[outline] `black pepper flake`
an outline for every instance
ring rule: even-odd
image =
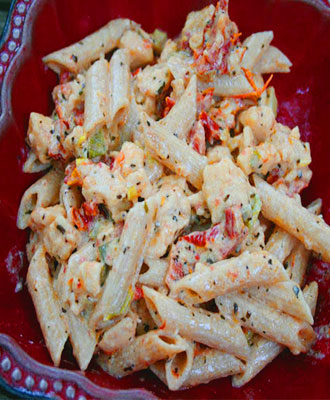
[[[117,197],[117,199],[121,199],[122,197],[123,196],[119,194],[115,197]]]
[[[173,220],[177,222],[178,220],[178,218],[174,215],[172,218]]]
[[[150,126],[150,122],[148,121],[147,120],[147,125]]]
[[[134,367],[134,363],[133,365],[127,367],[123,369],[125,372],[132,371]]]
[[[271,266],[273,264],[272,259],[269,259],[268,262]]]
[[[76,55],[72,54],[71,56],[72,60],[76,63],[78,62],[78,57]]]
[[[65,234],[66,230],[60,225],[56,225],[57,230],[58,230],[63,234]]]
[[[237,314],[238,310],[238,306],[237,303],[234,303],[234,314]]]
[[[124,255],[127,251],[128,250],[131,248],[128,246],[123,249],[123,253]]]
[[[246,314],[246,318],[249,319],[251,315],[251,312],[247,311]]]

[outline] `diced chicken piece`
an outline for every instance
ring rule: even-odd
[[[217,223],[224,219],[226,209],[238,208],[241,210],[250,204],[252,198],[256,193],[255,188],[250,185],[248,180],[240,168],[238,168],[230,159],[226,158],[218,163],[206,166],[203,173],[204,181],[202,190],[209,209],[211,213],[213,223]]]
[[[214,5],[209,5],[201,10],[197,11],[190,12],[187,17],[181,36],[181,41],[183,45],[188,42],[191,49],[195,50],[202,46],[204,38],[204,30],[206,26],[212,18],[215,12],[215,8]]]
[[[184,227],[188,225],[190,218],[190,205],[189,201],[180,187],[171,185],[164,185],[159,193],[160,201],[160,205],[155,219],[154,228],[154,233],[150,241],[147,251],[146,256],[152,258],[159,258],[165,254],[169,245],[173,242]]]
[[[126,180],[127,184],[127,194],[128,200],[134,202],[138,201],[139,197],[144,199],[147,198],[153,194],[153,189],[148,177],[144,168],[141,168],[135,172],[134,172],[127,176]]]
[[[95,261],[85,261],[81,264],[80,264],[73,279],[72,286],[73,290],[77,296],[82,295],[90,296],[96,298],[99,294],[101,290],[101,280],[102,268],[104,268],[103,263]]]
[[[253,106],[246,110],[241,113],[239,117],[240,122],[245,126],[249,126],[252,130],[255,138],[257,142],[257,144],[263,142],[274,132],[275,124],[275,117],[273,112],[271,108],[266,106]]]
[[[65,208],[61,205],[55,205],[57,206],[45,207],[47,208],[41,207],[36,207],[32,213],[30,218],[29,227],[34,231],[42,230],[44,228],[49,225],[59,216],[65,217]]]
[[[279,164],[281,160],[280,155],[276,148],[273,144],[265,142],[255,147],[247,147],[241,152],[237,158],[237,165],[243,170],[246,175],[249,175],[253,172],[257,172],[261,173],[265,175]]]
[[[129,208],[129,204],[126,199],[127,195],[127,186],[126,182],[119,172],[118,170],[112,173],[107,165],[102,163],[94,164],[87,164],[83,163],[77,167],[77,169],[82,178],[82,194],[88,202],[95,202],[101,204],[105,204],[115,220],[121,220],[121,212],[126,210]]]
[[[52,119],[41,114],[35,113],[33,111],[30,115],[27,137],[28,142],[31,148],[36,155],[38,159],[41,163],[47,163],[50,161],[49,152],[50,144],[57,140],[54,134],[54,125]]]
[[[207,155],[209,165],[210,164],[214,164],[220,162],[222,159],[227,158],[232,159],[232,157],[230,151],[226,146],[217,145],[209,148],[206,155]]]
[[[155,97],[161,94],[166,91],[169,87],[171,80],[171,74],[169,69],[166,64],[154,64],[156,65],[144,67],[144,70],[137,75],[137,87],[141,93],[148,96]]]
[[[57,216],[53,222],[49,225],[44,228],[41,235],[43,242],[48,254],[52,256],[57,258],[61,262],[66,261],[70,256],[73,250],[77,248],[81,238],[80,232],[70,224],[68,220],[62,216]]]
[[[153,48],[151,39],[147,37],[149,35],[145,34],[146,37],[142,37],[138,32],[134,31],[125,32],[120,41],[119,46],[127,49],[129,53],[130,59],[130,66],[132,70],[136,68],[152,62],[153,60]]]
[[[122,147],[120,152],[117,156],[114,163],[113,170],[119,169],[119,170],[123,177],[127,177],[130,174],[138,170],[139,169],[143,168],[144,164],[144,151],[138,146],[131,142],[125,142]]]
[[[170,264],[166,278],[166,282],[169,286],[173,280],[177,280],[188,274],[194,272],[196,263],[201,262],[205,264],[211,264],[225,258],[234,252],[246,236],[248,231],[243,222],[242,218],[236,218],[233,213],[231,218],[226,218],[226,220],[214,225],[205,231],[196,231],[182,237],[178,240],[177,244],[173,246],[170,255]]]

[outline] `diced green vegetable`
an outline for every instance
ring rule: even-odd
[[[107,248],[108,244],[107,243],[103,245],[98,247],[98,249],[100,256],[101,261],[105,264],[106,264],[106,262]]]
[[[159,54],[160,54],[167,40],[167,36],[166,32],[162,31],[163,30],[156,29],[151,35],[153,43],[153,47],[156,53]]]
[[[260,166],[261,161],[261,157],[258,151],[256,150],[254,150],[251,157],[250,161],[250,165],[253,170],[259,169],[258,168],[259,164]]]
[[[94,158],[100,156],[105,155],[107,150],[103,131],[99,131],[93,135],[90,139],[88,145],[88,154],[89,158]]]
[[[248,226],[250,230],[255,224],[258,218],[259,214],[261,210],[262,204],[261,200],[258,194],[254,194],[256,195],[253,197],[251,206],[252,208],[252,219],[249,221]]]
[[[134,294],[132,289],[130,288],[122,305],[119,311],[117,313],[117,311],[113,313],[108,314],[105,318],[105,321],[107,321],[116,317],[120,315],[125,315],[127,312],[131,303]]]

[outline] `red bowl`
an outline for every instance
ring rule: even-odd
[[[330,322],[329,300],[330,274],[328,264],[318,261],[312,263],[308,279],[319,281],[320,293],[315,322],[318,340],[309,354],[294,358],[286,351],[242,389],[232,389],[230,379],[219,380],[189,390],[173,393],[147,371],[119,380],[107,375],[93,364],[86,373],[75,372],[77,365],[69,351],[64,354],[61,369],[50,367],[51,363],[25,283],[27,264],[24,252],[27,234],[16,229],[16,216],[20,199],[24,191],[37,177],[22,173],[22,165],[26,156],[24,141],[29,115],[33,111],[49,114],[52,110],[51,91],[58,78],[41,63],[42,56],[82,38],[112,19],[120,16],[135,19],[149,32],[159,26],[173,36],[179,33],[188,12],[205,6],[210,1],[202,0],[133,1],[127,0],[98,1],[82,0],[20,0],[13,3],[1,44],[0,61],[1,104],[0,127],[0,207],[1,224],[0,271],[0,381],[12,390],[61,398],[77,399],[116,398],[204,398],[329,398],[330,358],[330,338],[324,327]],[[230,7],[231,16],[245,36],[256,31],[273,29],[275,34],[274,42],[293,62],[292,74],[277,76],[273,80],[279,100],[279,121],[291,126],[299,125],[303,138],[311,143],[313,159],[312,167],[314,174],[311,185],[304,193],[304,202],[320,196],[324,201],[323,214],[326,221],[330,223],[329,145],[330,87],[329,70],[330,62],[330,8],[327,0],[301,2],[290,0],[232,0]],[[18,290],[23,283],[23,290]]]

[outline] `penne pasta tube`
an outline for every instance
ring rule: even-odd
[[[152,152],[154,153],[161,163],[177,174],[184,177],[194,186],[199,189],[202,187],[203,170],[207,163],[207,158],[200,155],[186,144],[186,143],[167,132],[159,123],[157,123],[144,114],[146,119],[145,142],[146,147]]]
[[[259,61],[254,65],[253,70],[256,73],[264,74],[271,73],[285,73],[290,72],[290,68],[292,65],[291,61],[287,58],[285,54],[278,49],[278,48],[273,46],[269,46],[263,54]]]
[[[162,125],[169,135],[173,135],[180,139],[185,140],[194,123],[196,119],[197,109],[197,82],[196,75],[193,75],[190,79],[189,83],[185,91],[176,104],[172,108],[167,115],[167,116],[159,121],[159,124]]]
[[[225,296],[220,296],[216,299],[216,303],[220,312],[225,315],[239,320],[242,325],[248,329],[268,339],[279,343],[289,348],[292,353],[296,355],[302,352],[307,352],[313,343],[315,338],[315,334],[312,328],[307,322],[299,320],[288,315],[275,310],[249,297],[249,294],[229,294]]]
[[[246,359],[249,349],[244,335],[239,325],[234,323],[229,319],[224,319],[218,314],[209,312],[196,308],[189,308],[180,304],[172,298],[165,296],[154,290],[144,286],[143,291],[145,300],[150,313],[158,325],[173,330],[177,329],[182,336],[188,339],[202,343],[210,347],[233,354],[239,358]]]
[[[306,250],[305,246],[299,242],[297,244],[287,259],[286,258],[285,266],[289,275],[292,280],[296,282],[301,286],[303,285],[310,255],[310,251]],[[318,199],[313,202],[307,207],[308,211],[316,215],[320,215],[322,204],[322,200]]]
[[[103,354],[100,355],[97,360],[102,369],[111,375],[118,378],[128,375],[132,373],[146,368],[157,361],[171,357],[185,349],[186,343],[179,335],[167,333],[160,329],[160,330],[151,331],[143,335],[136,337],[131,343],[110,356]]]
[[[308,250],[312,249],[318,254],[320,254],[325,261],[330,262],[330,227],[319,217],[310,213],[307,209],[299,205],[294,199],[290,198],[284,194],[279,192],[255,174],[254,181],[260,197],[262,201],[262,212],[265,217],[284,229],[303,243]]]
[[[129,57],[127,50],[123,49],[118,49],[113,55],[110,61],[110,102],[109,117],[111,125],[123,123],[129,110],[131,91],[130,80]]]
[[[152,44],[151,39],[147,33],[139,29],[139,33],[131,30],[125,32],[120,41],[119,46],[120,48],[124,48],[128,50],[130,59],[130,68],[133,70],[139,67],[152,62],[154,57]]]
[[[261,32],[255,33],[246,38],[242,44],[242,46],[246,48],[241,64],[241,66],[247,69],[252,70],[253,68],[263,56],[269,47],[271,41],[272,41],[274,36],[273,31],[265,31]]]
[[[43,62],[50,68],[57,73],[59,73],[64,70],[67,70],[74,73],[77,73],[82,70],[88,68],[91,62],[99,58],[102,54],[104,55],[117,47],[122,36],[127,30],[139,28],[137,24],[127,19],[114,19],[97,31],[86,37],[82,40],[62,49],[49,54],[43,58]]]
[[[241,289],[261,285],[271,285],[283,281],[288,281],[289,278],[283,266],[276,258],[266,251],[259,251],[255,252],[244,252],[242,255],[218,262],[209,266],[205,266],[199,270],[187,275],[183,278],[171,284],[171,294],[178,296],[188,304],[205,302],[225,294]]]
[[[284,347],[276,342],[270,341],[262,337],[258,336],[254,342],[252,347],[251,352],[245,366],[244,370],[239,374],[233,376],[232,381],[232,386],[237,388],[243,386],[252,379],[267,365],[272,361],[283,351]]]
[[[90,329],[86,320],[79,316],[77,316],[69,309],[66,314],[68,323],[70,340],[73,350],[73,354],[77,361],[81,370],[83,371],[86,370],[93,356],[96,345],[96,336],[95,332]]]
[[[304,287],[303,291],[303,295],[305,299],[306,302],[310,308],[312,314],[314,317],[316,308],[318,296],[318,285],[316,281],[314,281]]]
[[[85,87],[84,124],[84,134],[89,137],[98,130],[102,128],[107,124],[109,117],[108,118],[109,104],[109,65],[106,59],[100,59],[93,64],[87,71]]]
[[[152,259],[146,258],[148,259],[143,260],[148,267],[147,271],[139,275],[139,282],[143,285],[145,285],[157,288],[165,286],[165,279],[166,275],[169,265],[169,259]]]
[[[62,172],[55,169],[53,169],[46,174],[27,189],[22,197],[18,212],[17,223],[17,227],[20,229],[24,229],[28,227],[31,213],[38,207],[47,207],[56,204],[59,200],[59,196],[60,188],[63,177]]]
[[[214,95],[219,96],[236,96],[252,92],[253,88],[252,87],[244,75],[241,73],[234,76],[224,75],[218,76],[210,82],[199,82],[199,90],[203,91],[208,88],[214,88]]]
[[[195,346],[192,342],[186,341],[186,346],[185,350],[181,352],[176,354],[165,362],[165,375],[167,384],[170,390],[178,390],[183,384],[190,374],[192,367],[194,359]]]
[[[30,263],[27,275],[27,283],[28,289],[33,301],[39,323],[48,349],[55,366],[60,365],[62,351],[67,340],[68,336],[67,324],[61,311],[59,301],[53,289],[49,268],[47,263],[45,249],[40,245],[35,252]]]
[[[202,350],[195,356],[189,376],[185,381],[182,386],[186,388],[200,384],[209,382],[215,379],[221,378],[241,372],[244,370],[244,364],[237,358],[232,355],[213,349],[206,348]]]
[[[118,350],[127,346],[130,342],[135,337],[135,333],[137,324],[137,317],[132,315],[124,318],[115,325],[107,330],[104,334],[100,342],[99,341],[99,346],[104,353],[109,354],[113,353]]]
[[[125,315],[132,299],[134,287],[143,261],[145,250],[149,240],[149,233],[157,208],[157,198],[152,197],[147,200],[136,204],[128,213],[120,240],[118,256],[114,259],[113,266],[107,278],[102,295],[93,312],[90,319],[90,326],[100,327],[103,323],[121,315]]]
[[[284,350],[284,346],[272,341],[270,341],[258,335],[254,339],[252,348],[244,369],[242,373],[234,376],[232,379],[232,385],[235,387],[241,387],[252,379],[266,366],[271,362]],[[303,291],[303,295],[307,304],[310,307],[311,315],[314,316],[317,299],[318,287],[316,282],[312,282],[309,286],[307,284]]]
[[[310,309],[299,286],[297,286],[296,282],[289,280],[291,281],[277,283],[271,286],[259,286],[248,289],[247,292],[251,297],[251,298],[264,303],[277,310],[288,314],[299,319],[304,320],[311,324],[314,322]]]
[[[282,264],[291,252],[295,245],[299,243],[296,238],[292,236],[288,233],[279,227],[275,227],[275,228],[268,241],[266,245],[266,250],[272,254],[273,254]]]

